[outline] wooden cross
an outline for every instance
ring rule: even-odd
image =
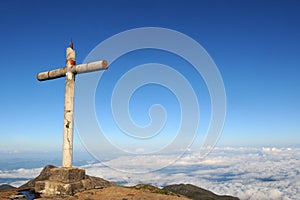
[[[72,168],[73,148],[73,140],[74,106],[74,95],[75,75],[78,74],[96,71],[101,70],[105,70],[108,68],[108,64],[106,60],[77,65],[76,65],[75,61],[76,57],[76,53],[73,47],[73,43],[71,40],[70,45],[66,50],[66,66],[62,68],[57,69],[45,72],[38,73],[36,78],[40,81],[43,81],[62,77],[66,77],[65,93],[64,116],[64,127],[63,146],[62,163],[62,167]]]

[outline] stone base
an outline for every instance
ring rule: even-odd
[[[53,196],[60,195],[58,196],[74,195],[75,193],[94,188],[94,184],[90,183],[89,179],[84,179],[86,178],[85,171],[84,169],[74,168],[54,168],[49,171],[51,172],[50,173],[49,180],[39,181],[38,180],[35,184],[35,192],[40,193],[41,197]]]
[[[57,195],[60,196],[74,195],[75,193],[83,191],[81,180],[73,183],[64,183],[53,181],[37,181],[35,187],[35,191],[41,195],[42,197],[55,196]]]
[[[76,168],[54,168],[49,172],[51,173],[49,179],[51,181],[56,181],[64,183],[72,183],[80,181],[84,179],[85,175],[85,171],[84,169]]]

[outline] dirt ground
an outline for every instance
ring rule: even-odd
[[[73,196],[63,197],[42,198],[38,198],[38,200],[55,200],[53,199],[60,200],[79,200],[77,199],[84,200],[97,200],[101,199],[110,200],[154,200],[152,199],[161,200],[187,200],[188,198],[179,195],[173,194],[164,194],[154,193],[150,191],[140,190],[132,188],[128,188],[119,186],[112,186],[107,188],[101,189],[94,189],[85,191],[78,193]],[[5,200],[12,199],[9,197],[13,197],[18,194],[18,192],[14,190],[10,190],[12,191],[6,191],[0,192],[0,200]]]

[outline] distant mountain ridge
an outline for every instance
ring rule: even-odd
[[[226,195],[217,195],[212,192],[209,191],[196,186],[191,184],[173,184],[175,185],[170,185],[163,188],[163,190],[169,191],[178,194],[182,195],[194,200],[205,200],[203,199],[212,200],[216,199],[225,200],[238,200],[239,198]]]
[[[7,184],[2,184],[4,185],[0,185],[0,191],[3,191],[16,189],[17,188]]]

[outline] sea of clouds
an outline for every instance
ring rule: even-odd
[[[110,181],[125,185],[133,185],[141,183],[147,183],[161,187],[172,184],[185,183],[190,183],[209,190],[218,194],[238,196],[241,199],[261,200],[265,199],[284,200],[292,199],[294,200],[299,199],[300,189],[300,148],[215,148],[207,157],[203,158],[196,152],[189,152],[175,162],[169,163],[176,158],[171,155],[158,155],[152,156],[148,155],[125,157],[120,157],[101,163],[91,163],[80,166],[86,169],[87,174],[94,176],[98,176]],[[7,183],[16,186],[23,184],[29,179],[36,177],[43,168],[37,168],[31,169],[19,168],[21,169],[4,170],[0,170],[0,184]],[[151,172],[157,167],[168,166]]]

